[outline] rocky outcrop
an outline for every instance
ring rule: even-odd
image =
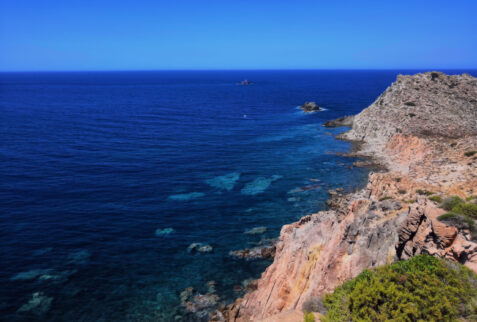
[[[310,113],[318,111],[322,111],[323,109],[318,106],[315,102],[305,102],[304,104],[299,107],[306,113]]]
[[[346,116],[335,119],[327,121],[323,123],[323,126],[332,128],[335,127],[350,127],[353,125],[354,117],[355,116]]]
[[[270,259],[274,257],[276,252],[276,248],[275,244],[270,244],[268,245],[263,245],[254,247],[250,249],[246,248],[242,250],[236,250],[229,253],[232,257],[239,259],[251,260],[262,259]]]
[[[400,77],[369,107],[353,118],[351,130],[340,137],[361,142],[359,154],[372,157],[388,169],[383,172],[370,174],[366,188],[354,193],[346,195],[333,191],[329,204],[329,210],[306,216],[296,223],[283,226],[273,262],[258,281],[257,289],[222,310],[219,320],[238,321],[262,321],[297,313],[345,281],[358,275],[363,269],[378,266],[424,253],[460,262],[477,272],[477,243],[473,241],[468,227],[451,225],[436,219],[445,212],[427,195],[447,196],[454,195],[465,197],[477,194],[477,158],[466,155],[466,151],[477,150],[477,79],[468,75],[450,76],[435,72]]]

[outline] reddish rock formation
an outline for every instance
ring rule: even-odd
[[[369,107],[353,118],[349,118],[353,123],[352,129],[341,137],[350,140],[363,141],[359,154],[372,157],[388,168],[386,173],[370,173],[367,187],[357,193],[345,195],[334,194],[329,202],[330,210],[304,217],[298,222],[283,226],[277,246],[274,261],[261,276],[256,289],[214,315],[214,321],[272,321],[289,316],[297,315],[308,301],[321,297],[345,281],[358,275],[363,269],[383,265],[399,259],[405,259],[422,253],[426,253],[460,262],[477,272],[477,244],[472,240],[469,230],[445,224],[436,218],[445,212],[424,195],[417,193],[418,189],[442,196],[448,195],[469,196],[477,193],[477,161],[464,155],[466,151],[477,150],[477,79],[468,75],[450,76],[433,72],[411,76],[401,76]]]

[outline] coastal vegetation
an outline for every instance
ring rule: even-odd
[[[471,150],[473,151],[468,151],[463,154],[468,157],[475,155],[476,153],[477,155],[477,150]]]
[[[324,321],[383,321],[387,320],[402,321],[451,321],[461,318],[471,319],[477,317],[477,275],[465,266],[456,263],[426,255],[421,255],[405,261],[401,261],[375,269],[365,270],[355,278],[336,288],[334,292],[325,296],[324,303],[327,311]]]
[[[440,205],[441,208],[449,212],[438,217],[438,220],[451,225],[455,226],[460,229],[469,229],[475,238],[475,229],[476,229],[474,220],[477,219],[477,204],[471,203],[474,198],[467,198],[466,200],[467,202],[456,196],[452,196],[444,199]]]
[[[442,201],[442,197],[441,197],[437,195],[432,195],[434,196],[430,196],[429,199],[430,200],[440,204]]]
[[[304,317],[304,322],[315,322],[315,317],[314,317],[313,313],[309,312],[305,312]]]
[[[416,192],[417,194],[422,195],[430,196],[434,194],[433,192],[425,190],[419,189],[417,189]]]

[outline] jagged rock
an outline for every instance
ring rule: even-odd
[[[213,252],[213,248],[211,245],[200,243],[192,243],[187,249],[188,252],[191,253],[199,252],[202,253],[209,253]]]
[[[351,127],[353,124],[354,116],[345,116],[337,119],[333,120],[326,121],[323,125],[323,126],[328,127]]]
[[[230,256],[240,259],[250,260],[263,259],[269,259],[275,256],[276,247],[275,243],[267,245],[261,245],[250,249],[246,248],[247,249],[231,251]]]
[[[380,206],[383,211],[394,210],[398,210],[402,208],[402,203],[396,200],[389,199],[381,202],[380,201]]]

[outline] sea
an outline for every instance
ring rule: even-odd
[[[253,247],[278,237],[282,226],[303,216],[326,209],[329,189],[343,188],[346,193],[362,188],[371,169],[352,166],[357,159],[344,156],[351,144],[334,138],[347,128],[324,128],[323,121],[359,112],[373,102],[400,74],[413,74],[419,71],[398,70],[317,70],[255,71],[139,71],[117,72],[32,72],[0,73],[0,317],[4,321],[186,321],[199,319],[186,310],[183,290],[193,287],[195,294],[214,294],[217,305],[230,303],[243,294],[246,283],[259,277],[271,260],[239,260],[230,255],[231,251]],[[297,107],[313,100],[325,110],[307,114]],[[238,85],[245,78],[253,84]],[[445,71],[453,74],[473,71]]]

